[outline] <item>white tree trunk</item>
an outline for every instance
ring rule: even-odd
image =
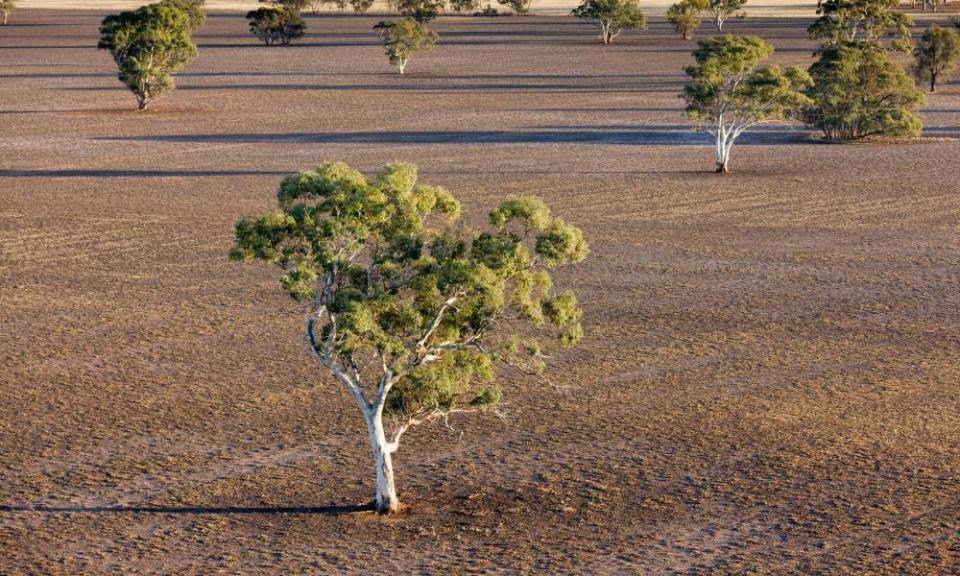
[[[398,68],[399,74],[403,75],[404,73],[405,68],[407,64],[407,60],[403,59],[398,62]]]
[[[729,170],[729,157],[734,138],[728,131],[722,128],[717,132],[716,153],[716,173],[727,173]]]
[[[388,443],[383,426],[382,413],[376,411],[367,417],[368,431],[375,461],[376,471],[376,510],[381,513],[389,513],[398,511],[400,505],[396,492],[392,462],[392,454],[396,447]]]

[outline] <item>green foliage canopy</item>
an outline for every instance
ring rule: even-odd
[[[172,75],[180,70],[196,57],[197,50],[190,37],[192,26],[190,16],[170,3],[163,2],[144,6],[136,10],[108,16],[101,22],[98,48],[109,50],[118,68],[118,79],[132,91],[137,99],[140,111],[145,109],[149,101],[174,88]]]
[[[548,346],[572,346],[581,338],[580,311],[573,293],[554,291],[551,270],[582,261],[589,250],[580,230],[552,214],[542,201],[532,196],[510,197],[489,214],[489,229],[475,233],[460,223],[460,205],[446,189],[419,183],[415,165],[392,163],[370,181],[343,163],[326,163],[313,170],[288,176],[279,184],[278,210],[238,222],[231,258],[246,262],[258,259],[281,267],[280,285],[293,297],[313,304],[307,335],[313,350],[350,391],[362,409],[383,409],[404,427],[429,414],[452,411],[460,406],[478,408],[499,401],[499,392],[490,385],[496,365],[506,363],[537,370]]]
[[[925,100],[923,94],[917,90],[914,82],[899,65],[891,61],[883,49],[873,44],[844,45],[824,50],[809,70],[815,84],[806,92],[815,102],[806,112],[806,122],[822,130],[826,138],[837,140],[854,140],[870,136],[915,137],[921,133],[922,122],[915,112]]]
[[[808,29],[809,38],[824,40],[824,48],[836,48],[842,45],[866,43],[879,45],[884,38],[890,38],[892,48],[899,51],[908,52],[910,48],[910,42],[912,19],[907,15],[899,11],[899,0],[824,0],[818,3],[817,13],[819,17]]]
[[[160,4],[165,4],[180,10],[186,14],[191,33],[206,23],[206,14],[204,10],[205,0],[162,0]]]

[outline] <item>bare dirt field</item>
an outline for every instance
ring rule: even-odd
[[[568,18],[441,18],[434,26],[443,39],[433,52],[414,58],[405,77],[392,74],[370,28],[375,18],[308,18],[309,34],[297,46],[268,48],[255,44],[239,14],[214,13],[198,35],[200,57],[178,79],[178,90],[144,114],[117,81],[109,54],[95,50],[98,12],[19,10],[0,34],[0,575],[152,574],[959,574],[960,555],[960,141],[960,82],[946,83],[923,110],[929,140],[909,145],[825,145],[799,126],[761,129],[735,147],[730,177],[714,176],[708,138],[687,129],[678,95],[691,48],[659,21],[604,48],[593,29]],[[397,456],[399,490],[409,510],[386,518],[358,508],[373,495],[373,468],[362,420],[344,392],[322,374],[302,338],[305,311],[280,291],[274,270],[227,261],[234,221],[272,207],[281,175],[335,158],[371,172],[393,159],[417,162],[425,182],[444,185],[461,198],[472,223],[507,193],[534,192],[587,233],[593,253],[560,283],[576,288],[585,307],[583,346],[555,361],[542,381],[506,378],[507,421],[470,415],[410,432]],[[776,45],[779,63],[810,62],[805,20],[750,19],[729,25],[733,32],[758,34]]]

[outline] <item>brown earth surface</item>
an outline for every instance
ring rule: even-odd
[[[201,56],[177,79],[178,89],[144,114],[116,80],[110,56],[95,49],[99,13],[19,10],[13,25],[0,30],[0,574],[959,574],[960,558],[960,141],[960,82],[945,84],[923,110],[929,138],[922,143],[826,145],[800,126],[758,129],[733,150],[733,175],[714,176],[708,138],[688,130],[677,96],[691,49],[660,20],[604,48],[592,28],[567,18],[439,19],[437,49],[413,59],[408,77],[392,74],[372,32],[373,18],[308,18],[309,34],[296,46],[267,48],[252,41],[239,14],[214,14],[198,35]],[[592,256],[559,282],[577,289],[586,312],[584,345],[553,363],[542,381],[505,375],[507,420],[467,415],[409,433],[396,459],[405,513],[385,518],[358,508],[373,496],[372,461],[359,414],[342,390],[320,371],[303,341],[304,309],[283,296],[274,270],[227,261],[234,221],[272,207],[281,175],[335,158],[371,172],[393,159],[417,162],[425,182],[444,185],[461,198],[472,223],[507,193],[535,192],[588,235]],[[758,34],[778,46],[777,62],[808,64],[811,51],[802,20],[745,20],[729,24],[733,32]]]

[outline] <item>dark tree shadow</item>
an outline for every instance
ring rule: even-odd
[[[95,178],[108,177],[154,177],[158,178],[169,177],[206,177],[229,176],[285,176],[291,171],[261,170],[149,170],[125,169],[0,169],[0,177],[19,178],[32,178],[36,177],[51,178],[74,177],[91,177]]]
[[[184,515],[233,515],[237,514],[260,515],[300,514],[307,515],[340,515],[374,510],[372,502],[367,504],[345,505],[284,507],[185,507],[163,506],[40,506],[32,507],[10,506],[0,506],[0,513],[78,514],[161,514]]]
[[[714,141],[709,134],[694,131],[688,125],[646,125],[633,127],[570,127],[566,129],[519,131],[376,131],[333,133],[272,133],[155,135],[111,137],[98,138],[107,141],[134,141],[188,143],[287,144],[476,144],[546,144],[559,143],[625,145],[710,145]],[[773,127],[767,127],[743,134],[738,140],[738,144],[807,144],[815,142],[809,139],[807,130]]]

